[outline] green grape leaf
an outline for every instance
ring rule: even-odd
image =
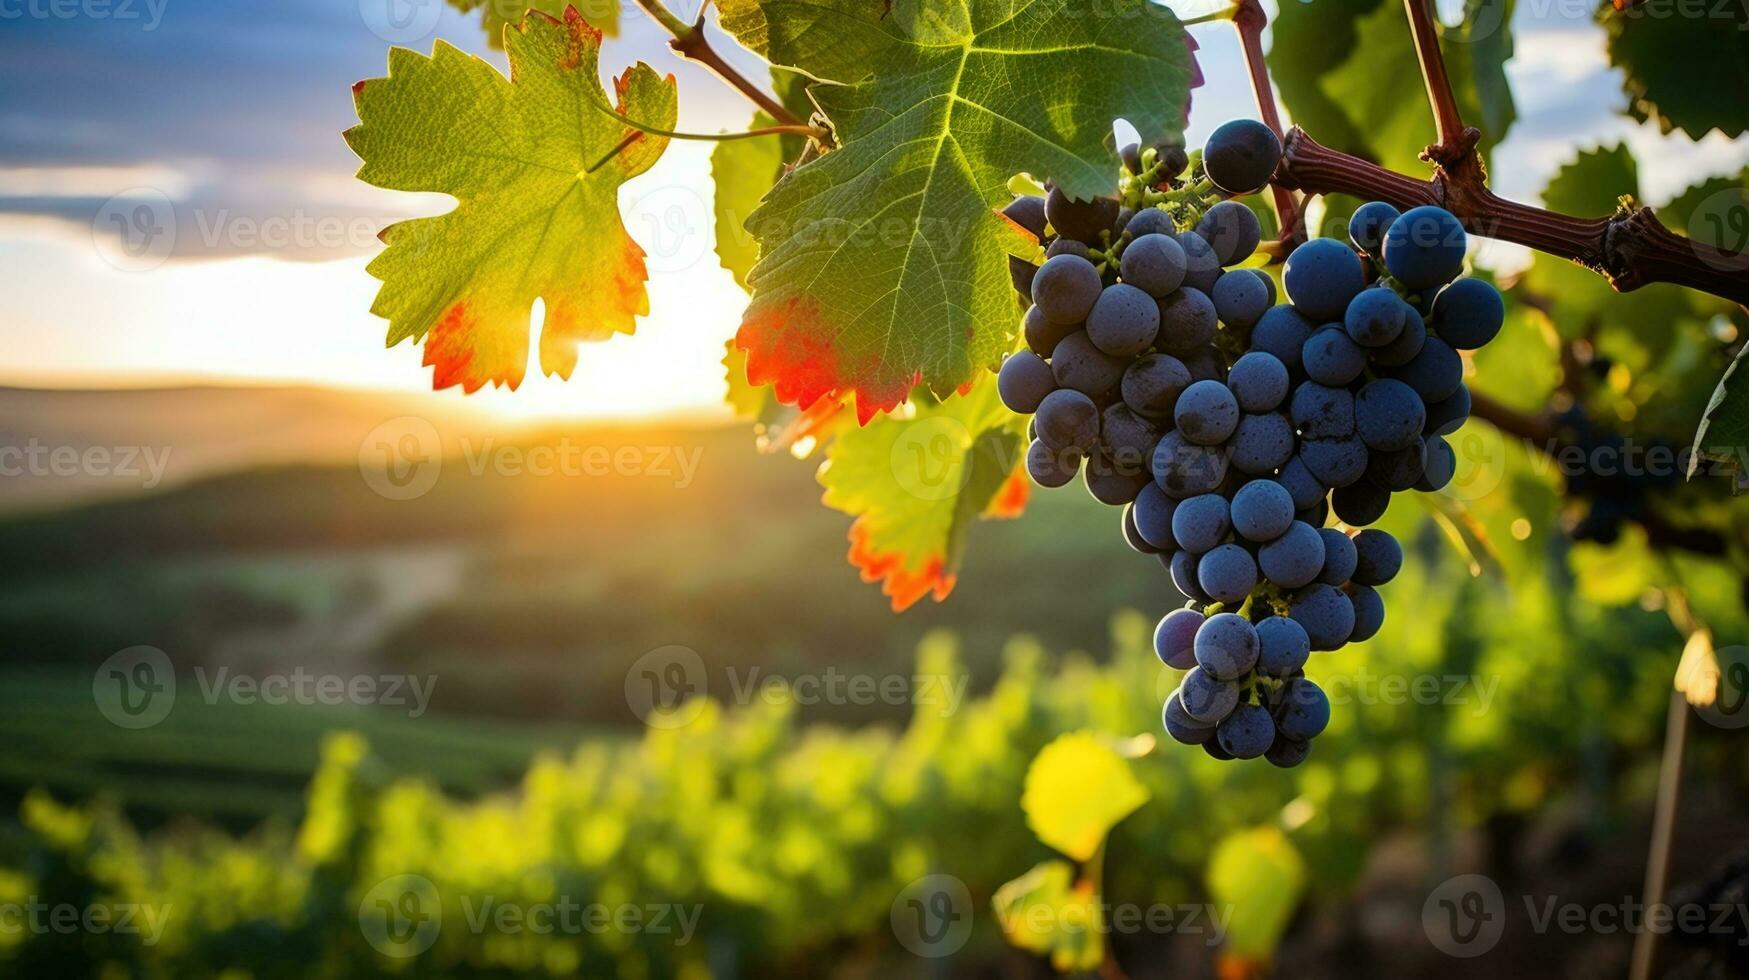
[[[1062,735],[1044,747],[1033,760],[1025,778],[1021,805],[1029,826],[1043,843],[1078,861],[1087,861],[1098,851],[1112,827],[1149,800],[1149,791],[1134,777],[1129,764],[1107,740],[1089,730]]]
[[[997,397],[994,375],[984,371],[965,393],[938,401],[919,391],[914,414],[892,414],[864,426],[842,431],[829,447],[819,478],[827,505],[854,516],[849,557],[867,582],[880,581],[896,612],[932,593],[938,602],[951,593],[965,550],[969,528],[979,516],[1011,517],[1023,510],[1030,488],[1022,466],[1025,419],[1008,410]]]
[[[1572,161],[1565,164],[1552,176],[1542,195],[1543,203],[1548,209],[1574,216],[1602,216],[1614,213],[1622,196],[1639,198],[1637,161],[1625,144],[1618,143],[1613,146],[1584,150]]]
[[[1005,936],[1014,947],[1050,958],[1053,968],[1062,973],[1094,970],[1104,960],[1104,926],[1100,894],[1091,881],[1075,879],[1075,867],[1060,859],[1039,863],[1023,875],[1002,885],[992,896],[992,905]]]
[[[504,49],[505,29],[520,23],[529,11],[537,11],[555,18],[560,18],[567,7],[575,8],[589,24],[609,37],[617,37],[621,0],[514,0],[449,0],[450,5],[464,13],[469,13],[477,9],[481,11],[481,25],[490,46],[495,49]]]
[[[758,258],[758,243],[745,228],[746,220],[784,173],[787,165],[796,161],[806,146],[806,138],[799,135],[786,135],[722,141],[714,149],[710,159],[715,190],[714,205],[716,248],[721,264],[733,274],[738,284],[746,289],[747,275]],[[780,103],[799,118],[806,120],[814,111],[806,92],[806,77],[792,72],[773,70],[773,89]],[[763,111],[757,111],[748,126],[750,130],[776,125],[778,121]]]
[[[487,63],[438,40],[431,58],[403,48],[391,49],[388,76],[354,86],[360,124],[345,136],[362,161],[359,179],[388,189],[450,193],[460,204],[446,215],[392,224],[381,236],[388,246],[368,267],[383,283],[371,311],[390,320],[388,344],[423,338],[436,389],[459,384],[469,393],[488,383],[517,388],[527,368],[532,303],[538,297],[546,303],[539,358],[545,372],[567,378],[575,365],[577,344],[634,331],[635,317],[648,311],[644,254],[620,222],[616,193],[622,183],[652,167],[669,141],[632,130],[614,116],[598,78],[600,34],[571,9],[562,22],[537,12],[506,36],[512,79],[507,80]],[[619,111],[647,126],[671,130],[676,117],[675,84],[641,63],[616,80]]]
[[[1219,907],[1232,910],[1227,932],[1230,950],[1253,961],[1266,962],[1272,957],[1283,932],[1305,889],[1306,865],[1294,846],[1277,827],[1261,827],[1228,835],[1214,847],[1206,874],[1211,900]]]
[[[1690,15],[1686,9],[1676,16],[1668,8],[1659,13],[1641,5],[1619,12],[1606,0],[1599,5],[1598,17],[1606,31],[1608,58],[1623,74],[1623,88],[1629,100],[1628,112],[1639,121],[1655,121],[1664,133],[1679,128],[1696,140],[1715,128],[1732,139],[1742,134],[1747,126],[1743,106],[1749,103],[1749,10],[1740,4],[1707,4],[1704,16]]]
[[[1048,176],[1073,197],[1115,193],[1118,169],[1110,125],[1122,116],[1150,140],[1181,132],[1195,68],[1185,32],[1175,14],[1147,0],[974,0],[953,7],[916,0],[724,0],[721,24],[745,44],[777,63],[833,83],[810,87],[840,147],[785,176],[748,220],[762,253],[747,279],[754,293],[737,337],[754,383],[772,383],[781,401],[805,406],[837,392],[853,393],[859,422],[899,404],[917,384],[942,397],[998,363],[1011,346],[1017,320],[994,210],[1008,200],[1007,182],[1018,171]]]
[[[1371,160],[1398,172],[1417,173],[1427,169],[1417,154],[1437,137],[1432,115],[1424,98],[1410,97],[1400,85],[1380,84],[1380,79],[1419,79],[1419,63],[1401,4],[1382,0],[1323,0],[1313,4],[1282,4],[1273,28],[1275,41],[1267,59],[1291,117],[1322,143]],[[1516,110],[1503,66],[1512,53],[1511,0],[1469,0],[1462,25],[1439,27],[1445,63],[1460,112],[1483,132],[1481,150],[1485,156],[1515,122]]]
[[[1702,457],[1740,463],[1749,450],[1749,372],[1741,368],[1745,353],[1749,351],[1749,342],[1741,347],[1720,379],[1704,411],[1696,431],[1689,466],[1689,477],[1694,474]]]

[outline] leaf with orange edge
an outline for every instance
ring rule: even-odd
[[[581,343],[633,332],[637,315],[648,313],[644,254],[621,224],[617,200],[619,185],[652,167],[669,141],[628,128],[615,111],[655,129],[673,129],[677,107],[674,81],[640,63],[616,80],[617,108],[609,104],[597,76],[601,34],[571,8],[562,22],[535,11],[505,36],[512,77],[440,40],[429,58],[408,49],[391,48],[388,77],[359,83],[354,90],[360,123],[345,136],[362,161],[359,179],[388,189],[447,193],[460,201],[448,214],[393,224],[381,236],[388,246],[368,267],[383,283],[371,312],[389,319],[388,345],[422,337],[436,389],[459,384],[470,393],[489,383],[517,388],[527,368],[532,304],[538,297],[546,304],[539,359],[544,372],[569,378]]]
[[[1183,25],[1170,10],[1149,0],[973,0],[952,4],[910,0],[720,0],[721,26],[768,60],[816,78],[808,93],[829,121],[839,148],[785,175],[746,221],[761,251],[746,279],[754,294],[737,336],[753,384],[772,384],[780,401],[805,407],[822,398],[853,393],[859,422],[900,404],[917,384],[943,397],[997,364],[1011,346],[1017,321],[999,224],[990,210],[1007,202],[1009,178],[1021,171],[1047,176],[1079,199],[1115,192],[1118,172],[1111,123],[1124,117],[1148,140],[1181,133],[1196,67]]]
[[[609,37],[617,37],[621,0],[499,0],[449,0],[449,5],[466,14],[477,9],[481,11],[481,24],[491,48],[503,50],[506,29],[521,21],[528,11],[535,10],[557,17],[568,7],[575,7],[588,22]]]
[[[868,582],[880,581],[896,612],[930,595],[940,602],[951,592],[965,551],[969,527],[980,517],[1014,517],[1024,507],[1027,491],[1023,476],[1015,478],[1016,469],[1023,469],[1025,418],[1006,409],[997,396],[994,375],[985,372],[964,392],[938,402],[921,390],[914,396],[914,410],[890,414],[862,427],[843,429],[828,449],[819,479],[825,489],[825,503],[856,518],[850,530],[850,559]]]

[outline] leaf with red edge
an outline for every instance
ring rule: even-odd
[[[761,253],[747,280],[754,294],[737,336],[753,384],[772,384],[779,401],[805,406],[840,393],[854,394],[859,422],[900,404],[917,384],[942,397],[998,362],[1011,346],[1017,321],[998,225],[990,211],[1009,200],[1006,184],[1017,171],[1046,176],[1081,199],[1115,192],[1118,172],[1110,125],[1121,116],[1149,140],[1180,134],[1195,68],[1182,24],[1170,10],[1149,0],[977,0],[951,5],[919,0],[721,0],[721,25],[757,52],[819,80],[808,92],[831,125],[838,148],[786,175],[747,220]]]
[[[354,90],[360,124],[345,134],[362,161],[359,179],[388,189],[447,193],[460,203],[445,215],[393,224],[381,236],[388,246],[368,267],[383,283],[371,311],[389,320],[388,344],[422,338],[436,389],[458,384],[469,393],[487,384],[518,387],[528,366],[532,305],[538,297],[546,304],[539,359],[545,372],[567,378],[575,366],[578,344],[634,331],[635,317],[648,312],[644,253],[625,231],[618,212],[617,188],[655,163],[669,141],[628,128],[616,112],[658,129],[672,129],[676,116],[675,84],[641,63],[616,80],[617,107],[609,104],[598,78],[599,32],[569,8],[562,22],[535,11],[505,38],[512,78],[506,79],[487,63],[438,40],[431,58],[401,47],[390,50],[389,77],[359,83]]]
[[[842,431],[829,448],[820,475],[827,504],[857,518],[850,529],[850,561],[859,568],[865,581],[880,581],[896,612],[931,594],[938,602],[952,592],[971,526],[979,517],[1015,517],[1023,509],[1029,492],[1022,463],[1025,419],[1000,404],[993,375],[983,371],[967,392],[937,402],[924,391],[916,394],[914,410],[887,415],[865,426]]]

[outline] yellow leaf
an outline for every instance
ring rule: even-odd
[[[1090,731],[1062,735],[1039,752],[1026,776],[1021,804],[1029,826],[1042,842],[1078,861],[1087,861],[1098,849],[1111,827],[1145,803],[1150,795],[1131,773],[1128,763],[1102,739]]]
[[[1216,903],[1217,915],[1228,915],[1227,935],[1230,951],[1261,962],[1270,959],[1304,890],[1306,870],[1302,859],[1286,836],[1276,827],[1262,827],[1229,835],[1216,846],[1209,863],[1207,879],[1212,900]]]
[[[1716,701],[1721,670],[1710,632],[1704,629],[1697,629],[1689,637],[1675,675],[1675,688],[1686,696],[1688,703],[1696,707],[1711,707]]]
[[[1050,957],[1054,969],[1064,973],[1097,969],[1104,957],[1100,897],[1090,881],[1074,881],[1074,869],[1068,862],[1053,860],[1039,864],[997,890],[991,902],[1008,941],[1017,948]]]

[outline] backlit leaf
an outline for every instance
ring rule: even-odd
[[[1104,928],[1100,896],[1089,880],[1075,881],[1075,868],[1066,861],[1052,860],[1038,864],[1024,874],[998,888],[991,901],[1005,936],[1014,947],[1050,957],[1053,968],[1062,973],[1096,969],[1104,959]]]
[[[1149,800],[1148,790],[1134,777],[1129,763],[1095,733],[1084,731],[1060,736],[1041,750],[1028,768],[1021,803],[1028,825],[1042,842],[1078,861],[1087,861],[1096,853],[1112,827]]]
[[[1218,909],[1230,912],[1227,935],[1230,951],[1252,960],[1268,961],[1273,955],[1285,928],[1304,891],[1306,875],[1304,861],[1288,838],[1276,827],[1263,827],[1228,835],[1214,848],[1206,875],[1211,899]]]
[[[1664,132],[1679,128],[1696,140],[1715,128],[1733,139],[1745,131],[1744,105],[1749,104],[1749,11],[1740,4],[1712,4],[1674,10],[1654,4],[1640,4],[1619,12],[1606,0],[1599,5],[1598,16],[1608,35],[1607,45],[1610,62],[1623,72],[1623,87],[1629,99],[1628,111],[1637,119],[1656,121]]]
[[[487,63],[438,40],[431,58],[403,48],[391,49],[389,77],[358,83],[354,96],[361,123],[345,135],[363,162],[358,177],[383,188],[451,194],[460,204],[445,215],[393,224],[381,236],[389,246],[368,268],[383,284],[371,311],[390,320],[388,343],[422,339],[437,389],[458,384],[471,393],[486,384],[519,386],[527,367],[532,303],[539,297],[546,305],[539,360],[545,372],[567,378],[575,365],[577,344],[632,332],[635,317],[648,311],[644,254],[621,224],[616,194],[621,184],[651,167],[666,148],[668,140],[639,133],[615,118],[598,79],[599,33],[571,9],[562,22],[536,12],[506,37],[512,76],[508,81]],[[617,110],[649,126],[671,130],[677,114],[674,81],[640,63],[616,80]]]

